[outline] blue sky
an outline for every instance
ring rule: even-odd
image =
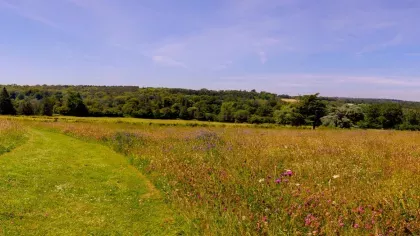
[[[33,84],[71,84],[128,85],[170,87],[224,89],[254,89],[294,95],[318,92],[326,96],[377,97],[420,101],[420,26],[420,1],[414,0],[201,0],[0,0],[0,83]]]

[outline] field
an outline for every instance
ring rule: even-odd
[[[87,162],[91,165],[101,165],[114,155],[112,151],[105,155],[102,149],[108,147],[125,157],[125,162],[139,170],[139,184],[150,181],[161,197],[143,208],[138,205],[127,209],[118,197],[107,204],[96,204],[92,211],[98,217],[109,209],[116,208],[113,220],[115,229],[122,234],[136,230],[127,226],[143,219],[147,214],[146,209],[156,212],[168,212],[168,216],[156,214],[148,225],[149,229],[140,224],[137,229],[156,234],[179,233],[209,235],[333,235],[385,235],[420,234],[420,133],[414,132],[372,130],[315,130],[261,127],[249,125],[211,125],[194,125],[180,121],[160,122],[120,118],[112,119],[72,118],[68,120],[61,118],[35,118],[27,119],[7,117],[0,121],[0,135],[12,135],[18,132],[26,133],[27,138],[16,141],[24,144],[0,158],[0,167],[12,172],[25,166],[25,172],[43,172],[43,165],[53,173],[52,169],[68,165],[53,155],[57,167],[41,162],[36,167],[36,152],[48,149],[47,141],[40,140],[39,135],[61,141],[55,143],[54,150],[68,150],[64,153],[78,152],[79,163]],[[11,210],[7,206],[0,209],[0,228],[5,232],[22,232],[44,223],[53,228],[60,223],[60,218],[50,221],[38,216],[25,220],[25,213],[16,226],[11,225],[12,219],[4,214]],[[27,202],[14,201],[14,217],[28,209],[35,209],[31,201]],[[96,168],[87,168],[86,175],[76,175],[79,180],[91,176],[107,181]],[[6,189],[6,196],[2,195],[2,200],[19,199],[14,191],[26,191],[20,187]],[[57,183],[58,173],[49,175],[45,179],[24,177],[35,184],[40,181]],[[101,188],[89,181],[84,188],[89,194],[89,189]],[[49,199],[49,195],[43,195],[32,186],[39,199]],[[80,165],[69,165],[73,169],[67,174],[72,177]],[[130,190],[130,185],[124,185],[130,197],[133,191],[154,191],[150,190]],[[89,218],[81,216],[77,222],[95,228],[84,221]],[[162,222],[171,222],[169,229],[162,228]],[[68,212],[62,211],[63,217],[75,218]],[[19,145],[2,144],[0,139],[0,146],[14,147]],[[0,181],[5,181],[7,176],[0,174]],[[75,185],[71,188],[75,191],[80,187]],[[132,177],[131,172],[121,173]],[[117,196],[125,196],[124,190]],[[26,148],[33,151],[22,152]],[[25,165],[27,161],[34,165]],[[113,173],[111,164],[109,171]]]

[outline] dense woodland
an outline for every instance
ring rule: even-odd
[[[0,94],[0,114],[19,115],[42,115],[51,116],[56,114],[65,116],[128,117],[156,119],[175,119],[228,122],[261,124],[262,123],[271,123],[296,126],[309,125],[314,128],[321,125],[330,127],[347,128],[357,127],[362,128],[415,130],[420,130],[420,102],[411,102],[395,100],[347,98],[335,98],[319,97],[318,94],[293,97],[286,95],[279,95],[266,92],[229,90],[215,91],[204,89],[199,90],[164,88],[141,88],[133,86],[49,86],[45,85],[29,86],[5,85]]]

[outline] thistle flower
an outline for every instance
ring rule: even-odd
[[[294,173],[293,174],[292,170],[287,170],[281,175],[286,176],[292,176]]]

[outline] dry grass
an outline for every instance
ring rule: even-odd
[[[420,234],[420,132],[367,131],[267,129],[232,127],[195,128],[191,127],[164,127],[143,125],[88,123],[67,123],[57,122],[40,124],[45,127],[56,129],[73,136],[100,141],[127,155],[132,164],[143,171],[164,194],[169,201],[186,214],[199,234],[268,234],[272,235],[287,234],[299,235],[308,234],[372,234],[377,235]]]
[[[23,143],[26,138],[25,135],[25,131],[21,124],[18,123],[13,121],[5,120],[0,119],[0,155],[4,153],[8,152],[12,150],[19,145]]]
[[[299,101],[296,99],[280,99],[283,101],[289,103],[296,103]]]

